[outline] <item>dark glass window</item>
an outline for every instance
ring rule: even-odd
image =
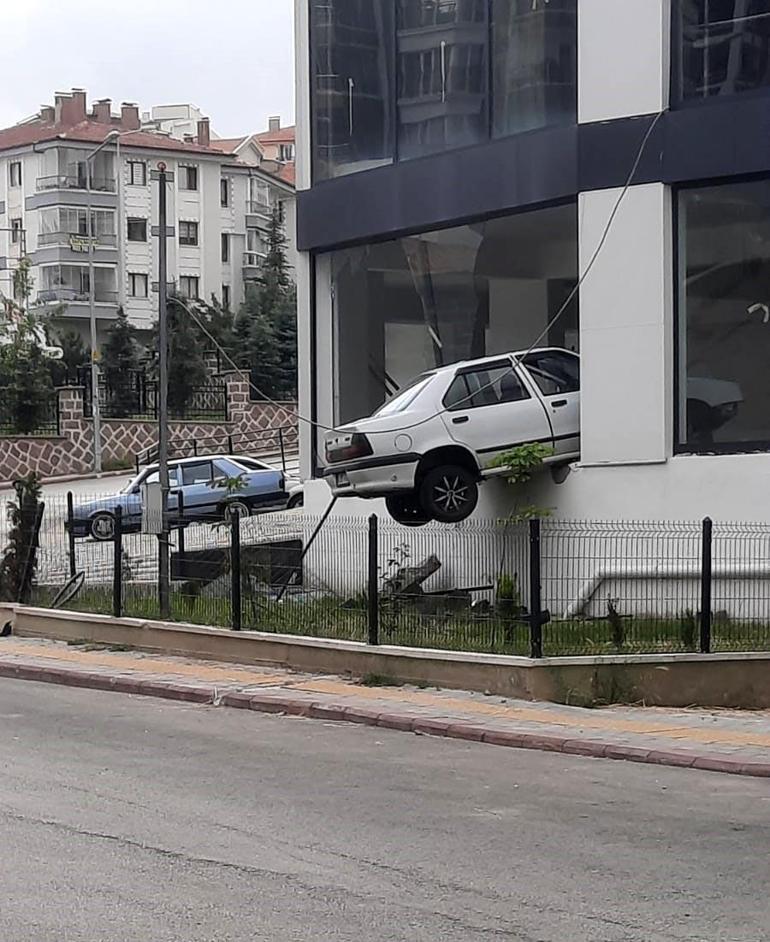
[[[476,408],[518,401],[529,398],[529,394],[523,388],[519,379],[512,369],[510,362],[506,362],[499,365],[495,364],[476,369],[460,371],[451,384],[443,400],[443,405],[450,411]]]
[[[577,114],[577,0],[493,0],[492,9],[493,135],[499,137],[546,126],[575,123]]]
[[[480,142],[488,138],[488,78],[487,55],[488,41],[487,0],[398,0],[397,44],[398,66],[398,154],[403,159]]]
[[[702,452],[750,450],[760,448],[770,450],[770,385],[767,366],[770,359],[770,179],[682,190],[679,195],[679,243],[680,247],[677,392],[678,450]]]
[[[579,391],[580,387],[579,374],[579,359],[575,356],[557,351],[544,351],[527,355],[523,361],[529,373],[545,396],[549,396]]]
[[[335,421],[348,421],[371,413],[402,391],[415,377],[450,363],[529,348],[566,300],[577,279],[577,216],[575,204],[569,204],[332,252],[330,261],[334,292],[334,330],[337,413]],[[575,299],[539,344],[576,350],[578,343],[578,307]],[[508,387],[500,396],[515,394]]]
[[[674,52],[675,69],[673,95],[680,100],[694,100],[717,96],[726,96],[770,86],[770,0],[675,0],[675,41],[678,47]]]
[[[393,0],[310,0],[311,30],[311,70],[313,123],[314,179],[325,179],[391,162],[393,155],[392,101],[393,97]]]
[[[143,242],[147,242],[147,220],[140,218],[131,218],[129,217],[127,221],[127,235],[128,241]]]

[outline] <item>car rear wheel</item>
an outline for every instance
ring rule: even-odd
[[[395,521],[401,525],[414,527],[426,525],[431,519],[422,508],[417,497],[413,495],[403,496],[388,496],[385,501],[388,512]]]
[[[446,465],[431,469],[425,474],[420,489],[420,503],[424,512],[437,521],[445,523],[455,523],[466,519],[474,510],[478,502],[478,487],[476,474],[467,468],[459,465]]]
[[[109,541],[114,539],[115,533],[115,520],[112,514],[105,512],[96,513],[91,519],[90,524],[90,531],[91,535],[95,540],[102,541]]]
[[[250,509],[247,503],[241,500],[235,500],[227,503],[224,509],[224,516],[227,521],[231,521],[235,516],[242,518],[250,516]]]

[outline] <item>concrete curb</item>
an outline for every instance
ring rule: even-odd
[[[420,717],[408,712],[379,711],[341,704],[314,701],[311,697],[277,696],[244,692],[228,692],[219,696],[215,685],[148,680],[124,674],[109,674],[0,661],[0,677],[147,696],[178,701],[356,724],[506,747],[610,759],[755,777],[770,778],[770,763],[746,763],[714,753],[701,755],[686,752],[649,750],[607,742],[502,730],[448,719]]]

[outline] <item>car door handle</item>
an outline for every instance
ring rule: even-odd
[[[559,408],[568,405],[568,400],[564,399],[563,400],[559,400],[552,402],[552,408]]]
[[[460,416],[452,419],[452,424],[463,424],[469,421],[469,416]]]

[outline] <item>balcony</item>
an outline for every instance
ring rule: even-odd
[[[271,207],[268,199],[258,199],[256,200],[250,200],[246,202],[246,223],[247,227],[265,229],[268,225],[271,214]]]
[[[85,174],[56,174],[37,178],[36,188],[38,192],[60,189],[79,190],[88,191],[87,180]],[[91,192],[116,193],[116,180],[112,178],[94,176],[91,182]]]
[[[244,280],[256,280],[261,278],[262,270],[266,259],[266,255],[262,253],[253,251],[247,251],[243,253],[243,276]]]
[[[39,290],[37,296],[37,302],[42,305],[54,303],[70,302],[89,303],[90,299],[89,291],[82,286],[59,285]],[[117,291],[109,290],[97,285],[95,289],[95,303],[117,305]]]
[[[78,232],[60,231],[62,232],[43,232],[38,235],[38,247],[47,246],[61,246],[68,247],[73,251],[87,253],[89,245],[89,236]],[[115,248],[117,244],[117,236],[113,233],[96,233],[93,239],[94,248]]]

